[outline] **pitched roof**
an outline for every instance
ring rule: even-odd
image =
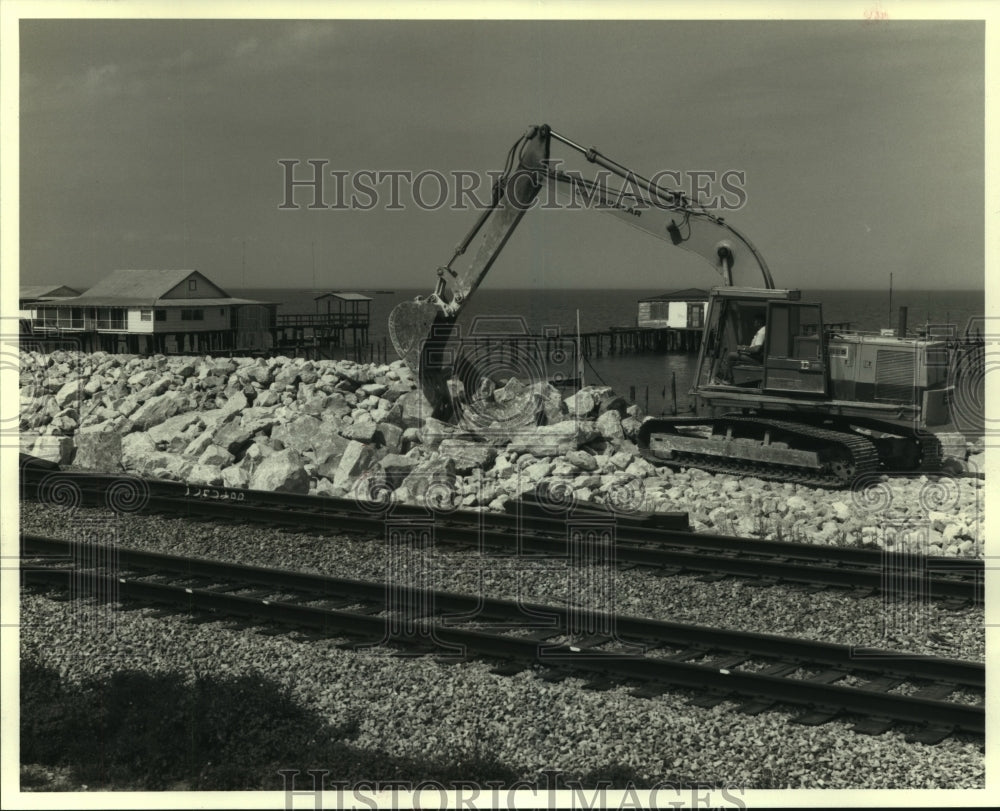
[[[642,301],[658,301],[662,300],[673,301],[678,301],[693,300],[700,301],[707,300],[709,296],[708,291],[696,288],[688,288],[666,293],[642,299]]]
[[[213,307],[223,307],[233,305],[265,305],[277,307],[279,303],[238,297],[226,297],[179,299],[159,299],[152,303],[146,300],[138,301],[115,296],[101,297],[89,297],[81,297],[48,299],[36,306],[65,307],[138,307],[142,308],[153,307],[160,309],[174,308]]]
[[[41,299],[49,297],[63,297],[64,294],[58,292],[64,290],[71,291],[70,296],[79,295],[79,291],[65,285],[53,284],[42,284],[38,285],[21,285],[19,288],[19,300],[28,300]]]
[[[161,297],[197,271],[190,269],[166,269],[136,270],[129,269],[114,271],[76,299],[82,306],[92,299],[112,300],[121,305],[152,305]]]
[[[330,297],[348,301],[372,301],[371,297],[366,296],[358,293],[334,291],[334,292],[325,293],[319,296],[316,296],[314,300]]]

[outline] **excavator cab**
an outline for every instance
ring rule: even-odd
[[[709,385],[759,389],[762,385],[764,374],[764,357],[766,338],[766,306],[760,302],[725,299],[709,317],[710,328],[709,337],[710,350],[702,360],[707,367]],[[765,343],[759,343],[762,329]]]
[[[821,305],[797,301],[800,292],[793,290],[761,290],[742,288],[718,288],[713,291],[708,310],[706,335],[699,364],[699,388],[764,392],[789,392],[823,395],[827,394],[828,384]]]
[[[817,304],[773,301],[767,304],[768,339],[766,345],[763,389],[774,392],[792,392],[825,395],[828,388],[827,369],[821,306]]]

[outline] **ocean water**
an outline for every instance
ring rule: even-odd
[[[479,289],[458,321],[464,334],[500,329],[511,330],[522,324],[533,335],[556,329],[570,338],[576,333],[577,312],[582,332],[635,326],[638,300],[663,293],[665,289],[565,290],[492,289],[485,287]],[[850,322],[855,329],[874,330],[895,324],[899,306],[907,306],[909,331],[921,330],[925,325],[954,324],[961,335],[969,323],[985,313],[984,291],[946,290],[894,291],[890,308],[888,291],[819,290],[803,292],[803,300],[822,303],[824,322]],[[589,358],[584,368],[587,383],[606,383],[627,397],[631,394],[650,414],[669,413],[673,410],[672,385],[676,389],[678,407],[685,410],[697,356],[680,352],[663,353],[643,352]],[[385,347],[388,360],[396,357],[387,336],[387,315],[397,303],[428,293],[430,289],[409,289],[387,293],[365,292],[372,298],[370,336],[372,342]],[[317,312],[314,297],[326,291],[279,289],[247,289],[234,294],[279,303],[278,314]]]

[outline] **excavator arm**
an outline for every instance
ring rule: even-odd
[[[491,202],[458,246],[447,264],[438,269],[438,281],[432,294],[397,305],[389,315],[389,334],[397,353],[419,378],[426,397],[442,411],[448,401],[447,382],[452,361],[449,344],[458,315],[480,284],[522,218],[545,185],[564,202],[602,210],[643,231],[704,257],[719,273],[725,286],[734,286],[735,272],[760,271],[766,289],[775,287],[765,261],[748,239],[726,222],[680,192],[669,190],[635,173],[593,149],[587,149],[551,130],[547,125],[533,126],[511,147],[504,171],[493,186]],[[623,187],[614,189],[563,171],[551,160],[550,147],[554,139],[622,179]],[[465,267],[454,267],[476,239],[479,245]]]
[[[545,183],[551,133],[547,126],[531,127],[511,148],[504,171],[493,186],[491,204],[481,214],[472,228],[455,250],[449,262],[437,270],[438,278],[434,291],[428,296],[401,303],[392,310],[389,317],[389,335],[398,354],[421,380],[422,386],[431,403],[442,403],[446,396],[449,361],[447,347],[458,315],[493,264],[509,238]],[[465,267],[456,269],[454,265],[478,236],[479,243],[471,262]]]

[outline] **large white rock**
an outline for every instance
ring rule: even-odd
[[[89,378],[84,386],[84,390],[87,394],[92,395],[102,390],[104,386],[104,378],[99,374],[94,374]]]
[[[138,398],[143,401],[148,400],[161,395],[169,389],[173,381],[172,376],[168,374],[162,376],[154,382],[142,388],[137,394]]]
[[[179,454],[167,452],[155,452],[146,457],[136,465],[136,469],[145,475],[157,478],[163,478],[175,481],[187,481],[190,471],[194,467],[194,463]]]
[[[169,417],[160,423],[149,428],[146,434],[157,444],[171,445],[175,439],[183,434],[193,424],[199,422],[199,415],[193,411]],[[184,444],[186,446],[190,440],[186,440]]]
[[[570,416],[581,418],[586,418],[596,411],[599,403],[598,399],[591,392],[586,389],[581,390],[565,398],[564,403],[567,411]]]
[[[567,412],[563,402],[562,394],[557,388],[547,381],[537,381],[529,387],[533,398],[531,410],[536,414],[544,414],[544,423],[549,424],[554,424],[564,420]]]
[[[240,465],[232,465],[221,470],[221,474],[223,486],[231,488],[246,488],[248,484],[250,476],[248,471]]]
[[[539,482],[549,476],[553,469],[553,463],[549,461],[541,460],[524,468],[521,472],[522,477],[533,482]]]
[[[389,454],[382,458],[378,463],[385,476],[386,480],[394,489],[400,486],[413,470],[420,464],[420,460],[410,456],[395,454]]]
[[[374,458],[374,451],[372,447],[363,443],[352,440],[344,450],[332,482],[335,487],[343,487],[349,489],[354,480],[369,468]]]
[[[122,439],[121,435],[113,431],[77,433],[76,439],[76,453],[74,459],[74,464],[81,468],[106,472],[117,472],[121,470],[120,465],[122,454]]]
[[[272,440],[281,442],[285,448],[290,448],[301,452],[305,452],[314,450],[323,431],[323,424],[317,417],[309,415],[301,415],[286,424],[274,426],[270,435]]]
[[[198,458],[198,464],[212,466],[219,468],[223,468],[231,464],[234,460],[234,455],[222,447],[215,445],[210,445]]]
[[[808,501],[800,496],[794,495],[787,498],[784,502],[789,512],[797,512],[807,510],[810,506]]]
[[[251,444],[252,434],[238,422],[232,421],[220,426],[212,435],[212,442],[226,450],[237,457]]]
[[[60,410],[72,406],[79,408],[82,400],[83,386],[79,380],[73,379],[63,384],[55,394],[54,399],[56,404]]]
[[[126,434],[121,441],[122,463],[125,468],[131,470],[138,470],[144,465],[149,456],[156,452],[156,443],[146,434],[141,432]]]
[[[235,414],[248,408],[248,402],[246,397],[240,389],[231,395],[221,407],[222,413],[226,415]]]
[[[567,462],[584,471],[593,471],[597,469],[598,463],[593,455],[581,450],[574,450],[569,452],[564,456]]]
[[[37,457],[60,464],[68,464],[73,459],[74,445],[72,438],[63,436],[39,436],[32,445],[31,454]]]
[[[414,390],[401,394],[397,401],[401,411],[401,418],[405,427],[421,427],[425,421],[432,416],[434,409],[420,390]]]
[[[374,441],[377,430],[377,425],[367,413],[360,411],[355,413],[355,423],[344,427],[341,431],[342,435],[350,439],[369,444]]]
[[[431,485],[440,485],[445,488],[455,486],[455,469],[454,462],[450,459],[438,456],[421,462],[404,480],[403,485],[410,497],[416,499],[423,499]]]
[[[402,448],[402,441],[404,429],[397,424],[390,422],[379,422],[377,425],[377,430],[374,438],[375,442],[385,448],[388,453],[399,453]]]
[[[218,486],[223,485],[223,479],[221,470],[217,466],[208,464],[197,463],[192,465],[187,474],[187,482],[193,485],[210,486]]]
[[[189,441],[183,452],[185,455],[197,458],[209,447],[213,444],[213,431],[205,429]]]
[[[309,475],[305,469],[301,455],[292,448],[270,454],[263,458],[257,466],[249,481],[249,488],[275,492],[309,494]]]
[[[130,415],[130,419],[137,429],[146,430],[161,423],[168,418],[173,416],[182,410],[187,402],[187,398],[184,393],[177,391],[168,391],[143,403]]]
[[[458,439],[445,439],[440,444],[438,450],[441,455],[452,460],[454,464],[455,472],[461,474],[468,474],[474,469],[484,469],[490,466],[496,457],[496,449],[489,444]]]
[[[515,433],[508,449],[517,453],[530,453],[536,456],[550,456],[563,455],[594,439],[597,435],[592,422],[575,420],[566,420],[553,425],[526,427]]]
[[[351,441],[337,434],[325,435],[323,439],[317,441],[316,446],[313,452],[314,469],[315,475],[333,480],[339,467],[344,453]]]
[[[253,407],[242,412],[239,419],[242,426],[252,434],[256,434],[269,432],[279,423],[279,419],[274,413],[274,409],[261,407]]]
[[[596,427],[602,437],[613,443],[617,443],[624,439],[624,433],[620,414],[614,410],[608,410],[601,414],[596,421]]]
[[[436,419],[428,417],[420,429],[420,439],[423,444],[430,448],[436,448],[446,439],[453,436],[456,430],[455,427]]]

